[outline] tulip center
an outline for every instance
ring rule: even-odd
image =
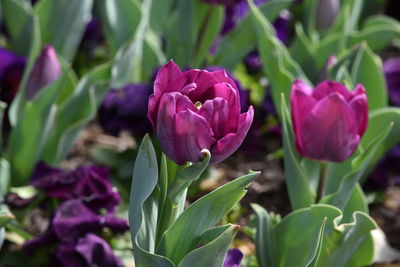
[[[202,108],[202,103],[199,101],[198,101],[194,104],[197,109],[200,110],[201,106]]]

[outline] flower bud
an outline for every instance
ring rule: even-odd
[[[338,0],[319,0],[317,4],[316,25],[317,29],[320,30],[324,30],[329,28],[334,22],[340,9],[340,1]]]
[[[353,154],[361,139],[366,129],[368,120],[368,105],[367,98],[364,87],[360,84],[356,87],[354,91],[350,91],[343,85],[337,82],[331,81],[325,81],[321,83],[313,90],[301,80],[296,80],[292,86],[291,97],[291,113],[296,142],[297,149],[302,156],[321,161],[341,162],[347,159]]]
[[[55,51],[53,47],[49,45],[45,45],[41,52],[40,56],[36,60],[28,80],[26,87],[26,99],[29,100],[33,99],[34,97],[39,91],[55,81],[60,77],[61,73],[61,66],[59,62]]]

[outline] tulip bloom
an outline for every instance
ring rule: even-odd
[[[56,53],[53,47],[47,44],[42,50],[40,56],[36,60],[26,86],[26,99],[29,100],[33,99],[36,94],[42,89],[49,85],[55,81],[60,77],[61,73],[61,66],[59,61],[58,61]]]
[[[254,112],[252,107],[245,113],[240,114],[240,102],[238,90],[234,82],[226,74],[223,70],[211,72],[203,70],[190,70],[183,73],[176,64],[171,61],[159,70],[154,85],[154,94],[149,97],[149,117],[165,154],[178,164],[183,164],[188,161],[197,162],[202,159],[202,149],[209,149],[212,155],[211,162],[216,163],[221,161],[238,149],[247,133],[253,120]]]
[[[315,160],[341,162],[350,157],[354,152],[360,140],[366,129],[368,120],[368,105],[367,98],[364,87],[361,84],[356,87],[354,91],[350,91],[343,85],[337,82],[331,81],[326,81],[321,83],[313,90],[301,80],[296,80],[292,86],[291,97],[291,113],[296,141],[296,147],[301,155]]]

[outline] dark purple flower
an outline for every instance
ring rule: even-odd
[[[152,92],[152,87],[147,84],[129,84],[119,89],[113,89],[109,91],[102,104],[99,110],[99,121],[104,130],[114,135],[118,135],[121,130],[127,130],[134,134],[141,135],[151,130],[151,125],[147,117],[148,107],[147,105],[148,99]]]
[[[105,209],[112,213],[121,200],[119,194],[110,182],[109,175],[109,170],[105,168],[97,166],[83,166],[71,171],[67,171],[49,166],[42,162],[40,162],[35,169],[31,181],[32,185],[45,191],[48,196],[65,200],[78,198],[87,204],[87,206],[96,211],[100,209]]]
[[[375,189],[377,188],[381,189],[385,189],[389,186],[394,185],[400,185],[400,145],[398,145],[389,150],[388,152],[382,160],[378,163],[367,182],[367,186]]]
[[[242,87],[240,82],[234,77],[232,73],[228,71],[224,68],[220,66],[210,66],[206,68],[206,70],[211,72],[220,70],[224,70],[228,76],[235,84],[238,89],[239,93],[241,108],[241,112],[244,112],[249,108],[250,104],[250,90],[244,90]]]
[[[242,252],[238,249],[235,248],[228,251],[223,265],[222,267],[241,267],[241,261],[243,257],[243,256]]]
[[[42,50],[40,55],[36,60],[27,82],[26,89],[26,98],[29,100],[33,99],[36,94],[41,90],[55,81],[60,77],[61,73],[61,65],[57,57],[56,53],[54,49],[51,45],[45,45]]]
[[[66,242],[74,242],[85,233],[92,232],[97,232],[106,227],[113,231],[115,233],[123,233],[129,228],[126,220],[115,217],[113,214],[100,215],[95,213],[83,204],[83,202],[77,199],[73,199],[62,203],[57,209],[52,222],[52,228],[59,240]]]
[[[35,254],[37,250],[44,249],[48,251],[55,247],[50,261],[54,262],[53,266],[93,266],[94,263],[98,266],[121,266],[119,265],[98,265],[102,262],[110,264],[116,259],[107,243],[103,240],[91,233],[99,233],[103,228],[107,228],[116,233],[122,233],[128,230],[129,227],[127,221],[119,218],[112,214],[101,215],[92,211],[80,200],[74,199],[63,202],[57,209],[49,227],[43,234],[33,239],[26,242],[23,247],[24,252],[31,256]]]
[[[11,52],[5,49],[0,47],[0,100],[10,104],[14,98],[17,92],[24,70],[26,63],[26,59]]]
[[[89,233],[80,238],[74,243],[60,243],[50,256],[49,260],[50,262],[50,266],[77,267],[89,267],[93,266],[104,267],[120,267],[124,266],[121,260],[113,253],[112,249],[105,240],[94,234]]]
[[[385,61],[383,67],[384,72],[388,89],[390,99],[393,104],[397,106],[400,106],[400,58],[392,58]]]

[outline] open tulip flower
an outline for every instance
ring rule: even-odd
[[[210,72],[196,69],[182,72],[174,62],[172,60],[158,71],[154,85],[154,91],[149,100],[149,117],[165,154],[179,165],[188,162],[199,162],[202,158],[202,149],[208,149],[212,154],[211,162],[216,163],[221,161],[238,149],[247,133],[253,120],[254,112],[251,106],[247,112],[240,114],[240,102],[238,89],[233,81],[226,74],[223,70]]]
[[[368,117],[368,102],[364,87],[360,84],[356,87],[354,91],[350,91],[343,85],[337,82],[331,81],[325,81],[321,83],[313,90],[301,80],[296,80],[292,86],[291,97],[291,113],[296,142],[296,147],[301,155],[315,160],[337,162],[342,162],[351,156],[354,152],[359,142],[367,127]]]

